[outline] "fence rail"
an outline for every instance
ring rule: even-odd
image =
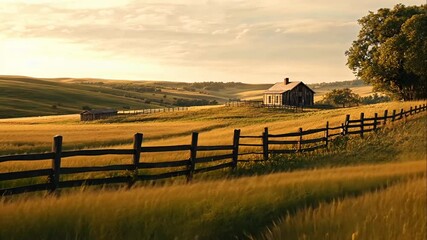
[[[245,156],[263,155],[261,160],[267,160],[271,154],[292,154],[317,150],[328,147],[329,141],[341,136],[357,134],[363,138],[364,133],[374,131],[390,122],[405,119],[411,115],[426,111],[427,107],[425,103],[405,111],[403,109],[399,111],[394,110],[390,115],[386,109],[382,117],[375,113],[374,117],[366,118],[362,112],[358,119],[351,119],[350,115],[346,115],[345,122],[340,125],[331,127],[327,121],[325,127],[304,130],[300,128],[295,132],[275,134],[269,133],[269,129],[265,128],[261,136],[241,135],[239,129],[234,130],[233,141],[231,145],[198,146],[198,132],[192,133],[191,143],[186,145],[154,146],[143,146],[143,134],[137,133],[133,136],[133,149],[100,149],[84,150],[62,151],[62,136],[54,136],[53,145],[51,152],[43,153],[0,156],[0,163],[12,161],[28,161],[51,160],[52,168],[46,169],[31,170],[0,173],[0,181],[11,181],[39,177],[47,177],[47,182],[22,186],[0,189],[0,195],[6,195],[46,190],[52,192],[58,189],[87,185],[120,184],[126,183],[130,186],[137,181],[154,180],[184,176],[190,181],[195,174],[228,168],[236,169],[238,162],[246,162],[251,160],[239,158]],[[62,158],[81,156],[97,156],[110,155],[127,155],[131,157],[128,164],[117,164],[102,166],[68,167],[61,166]],[[145,153],[175,152],[176,151],[188,151],[190,158],[176,161],[150,162],[141,161]],[[62,180],[60,176],[94,172],[110,172],[112,171],[122,171],[121,175],[103,178]],[[167,169],[167,172],[152,174],[142,174],[137,170],[144,169],[154,169]],[[197,157],[198,152],[214,151],[222,151],[216,155]],[[241,139],[250,140],[258,140],[259,142],[242,143]],[[172,168],[186,168],[184,169],[171,169]]]
[[[128,115],[145,114],[155,113],[164,112],[170,112],[183,111],[187,111],[188,109],[188,107],[175,107],[171,108],[166,108],[150,109],[132,110],[128,110],[118,111],[118,115]]]

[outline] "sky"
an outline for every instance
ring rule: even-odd
[[[356,38],[360,28],[356,21],[370,12],[385,7],[389,8],[402,1],[384,0],[309,0],[225,0],[221,1],[159,0],[134,1],[128,0],[0,0],[0,75],[21,75],[37,77],[60,77],[182,81],[186,82],[207,81],[230,81],[250,83],[275,83],[288,76],[292,80],[312,83],[351,80],[356,78],[346,65],[345,52]],[[426,0],[410,0],[402,2],[406,5],[422,5]]]

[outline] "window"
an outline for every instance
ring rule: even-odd
[[[276,96],[276,100],[275,103],[278,104],[279,102],[279,96]]]
[[[268,103],[272,103],[272,96],[268,96]]]

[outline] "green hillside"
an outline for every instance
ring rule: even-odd
[[[196,105],[204,105],[222,103],[229,100],[229,98],[240,98],[239,93],[247,91],[265,89],[266,85],[254,85],[239,83],[223,92],[223,88],[215,89],[194,88],[190,83],[159,82],[151,81],[121,81],[115,80],[81,79],[60,78],[56,79],[45,79],[17,76],[0,76],[0,118],[32,116],[51,115],[77,113],[82,111],[83,107],[96,108],[112,108],[120,110],[155,108]]]
[[[192,83],[157,81],[137,81],[93,79],[87,78],[83,79],[65,78],[45,79],[20,76],[0,76],[0,118],[53,115],[79,113],[84,108],[111,108],[119,110],[139,109],[220,104],[233,99],[261,100],[263,91],[269,88],[274,83],[266,84],[248,84],[237,82],[200,82]],[[368,95],[371,91],[371,87],[365,85],[360,81],[344,81],[346,82],[323,83],[310,85],[316,92],[315,100],[319,100],[323,94],[333,88],[341,88],[348,87],[352,88],[357,92],[359,87]]]

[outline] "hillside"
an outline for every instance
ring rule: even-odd
[[[0,118],[53,115],[76,113],[80,112],[84,106],[92,108],[112,108],[120,110],[135,109],[160,108],[164,107],[198,105],[205,105],[224,102],[232,98],[241,98],[246,92],[266,89],[269,85],[256,85],[237,83],[227,86],[226,90],[220,88],[204,89],[203,85],[198,88],[192,87],[192,84],[184,83],[145,81],[121,81],[115,80],[81,79],[60,78],[56,79],[44,79],[16,76],[0,76]]]
[[[200,82],[192,83],[157,81],[132,81],[122,80],[86,79],[63,78],[47,79],[18,76],[0,76],[0,118],[55,115],[78,113],[84,108],[111,108],[120,110],[156,108],[179,106],[187,106],[220,104],[232,99],[260,100],[264,90],[268,89],[272,84],[248,84],[237,82],[224,83],[220,82]],[[361,81],[347,81],[345,82],[323,83],[310,85],[316,92],[315,101],[322,99],[322,95],[331,89],[349,87],[361,95],[367,95],[371,93],[372,87],[364,85]]]
[[[291,155],[276,155],[268,161],[239,164],[236,172],[222,171],[215,175],[195,175],[193,184],[184,184],[185,180],[176,179],[165,184],[148,182],[129,188],[90,187],[67,191],[55,196],[41,194],[17,196],[13,198],[0,197],[0,207],[7,218],[0,218],[0,239],[26,239],[36,236],[43,239],[195,239],[245,239],[278,239],[282,236],[314,236],[309,239],[321,239],[326,235],[333,239],[350,239],[353,233],[360,234],[361,238],[352,239],[377,239],[381,235],[392,236],[386,239],[423,239],[426,233],[425,196],[426,117],[425,113],[409,116],[407,121],[398,121],[375,133],[368,133],[363,139],[357,136],[334,141],[329,150]],[[286,112],[268,109],[222,107],[206,109],[197,109],[192,112],[173,112],[136,116],[128,116],[88,123],[79,122],[77,115],[6,119],[0,120],[0,154],[47,151],[51,146],[52,136],[56,134],[64,135],[64,149],[105,148],[129,148],[132,144],[132,134],[138,131],[144,133],[144,146],[189,144],[191,131],[200,131],[200,145],[229,144],[232,140],[232,130],[239,127],[244,135],[259,135],[267,125],[272,133],[295,131],[299,126],[305,129],[321,127],[328,121],[334,126],[343,121],[346,113],[358,117],[362,111],[369,117],[376,112],[404,108],[425,103],[420,102],[392,102],[342,109],[308,111],[303,113]],[[128,156],[108,155],[103,157],[89,156],[68,158],[62,162],[66,167],[99,166],[128,163],[133,160]],[[0,172],[6,172],[50,168],[50,161],[25,161],[3,162]],[[155,155],[145,151],[140,158],[144,162],[179,160],[188,158],[189,152],[166,153]],[[110,174],[99,172],[84,177],[100,177]],[[1,181],[0,188],[16,182]],[[393,237],[403,233],[401,227],[405,228],[405,238]],[[46,181],[39,177],[30,181]]]

